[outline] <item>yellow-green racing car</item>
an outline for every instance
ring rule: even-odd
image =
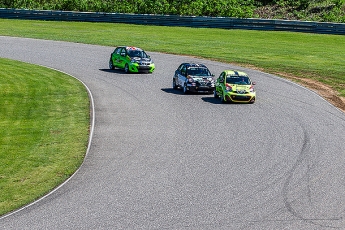
[[[222,103],[226,102],[243,103],[249,103],[251,104],[255,102],[256,98],[256,93],[254,89],[255,82],[252,82],[248,75],[244,72],[235,70],[224,70],[217,79],[215,84],[214,95],[215,98],[219,98]]]

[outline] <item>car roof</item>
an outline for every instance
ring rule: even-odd
[[[224,70],[223,73],[224,71],[226,75],[239,76],[245,76],[249,77],[248,76],[245,72],[241,71],[233,70]]]
[[[207,68],[204,64],[194,63],[182,63],[183,66],[184,64],[187,68],[192,67],[200,67]]]
[[[133,46],[119,46],[116,48],[125,48],[127,50],[134,50],[143,51],[141,48]]]

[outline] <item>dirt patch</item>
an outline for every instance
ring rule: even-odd
[[[345,97],[341,97],[338,92],[331,87],[318,81],[312,79],[296,77],[297,76],[292,76],[288,74],[284,73],[276,73],[276,74],[284,77],[298,83],[303,86],[307,88],[312,90],[322,97],[341,110],[345,113]]]
[[[338,92],[331,87],[325,84],[315,80],[307,78],[303,78],[291,75],[291,74],[279,72],[276,72],[272,74],[274,74],[285,78],[295,82],[315,92],[333,105],[338,108],[345,113],[345,97],[341,97]],[[250,65],[246,64],[248,65],[244,65],[244,67],[259,70],[263,72],[266,70],[253,66],[254,65]]]

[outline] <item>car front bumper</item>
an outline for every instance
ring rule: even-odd
[[[192,92],[213,92],[215,88],[215,87],[211,85],[212,86],[208,85],[210,86],[198,86],[187,84],[187,89]]]
[[[256,98],[256,94],[255,92],[251,93],[241,94],[234,92],[227,92],[229,93],[225,93],[224,97],[225,101],[231,102],[242,103],[254,103]]]
[[[140,65],[137,63],[132,63],[129,67],[130,72],[140,73],[144,72],[148,73],[152,73],[155,69],[155,65],[154,64],[146,65]]]

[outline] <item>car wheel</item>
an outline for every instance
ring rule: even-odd
[[[188,93],[187,84],[185,83],[183,87],[183,93],[186,94]]]
[[[115,69],[115,68],[111,59],[109,61],[109,69],[113,69],[111,70]]]
[[[218,98],[219,96],[216,91],[216,89],[214,89],[213,94],[214,94],[214,98]]]
[[[225,103],[227,101],[224,100],[224,96],[222,95],[220,95],[220,101],[221,103]]]
[[[130,71],[129,72],[129,68],[128,64],[125,64],[125,68],[124,69],[125,73],[129,73]]]
[[[176,81],[173,77],[173,80],[172,85],[173,89],[177,89],[178,88],[176,82]]]

